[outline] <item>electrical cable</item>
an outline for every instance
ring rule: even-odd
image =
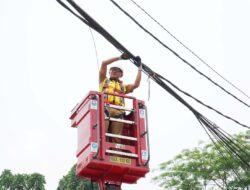
[[[211,141],[214,145],[217,151],[221,158],[225,159],[226,160],[227,158],[225,154],[218,145],[219,144],[215,142],[214,139],[213,139],[208,131],[210,130],[206,128],[202,122],[200,122],[201,121],[197,118],[204,130],[208,136]],[[234,175],[235,173],[236,178],[241,179],[240,174],[239,176],[238,172],[233,169],[232,168]],[[218,138],[214,136],[215,139],[218,140]]]
[[[148,84],[148,102],[150,98],[150,78],[149,76],[147,80]]]
[[[235,158],[241,164],[241,168],[244,169],[250,169],[250,156],[247,152],[245,157],[245,154],[243,158],[241,150],[234,144],[230,141],[230,137],[229,137],[221,131],[220,132],[219,127],[210,121],[204,116],[200,113],[187,102],[180,96],[171,88],[154,72],[146,65],[141,63],[138,59],[121,44],[101,26],[72,0],[67,0],[74,9],[78,11],[78,13],[82,16],[80,20],[86,20],[88,24],[87,25],[94,29],[99,33],[106,39],[115,47],[120,51],[125,53],[130,57],[130,61],[135,65],[138,67],[142,65],[143,72],[147,74],[147,75],[164,89],[175,98],[184,105],[193,113],[200,123],[206,127],[210,133],[214,136],[221,142],[222,142],[222,146],[229,152],[231,156]],[[60,1],[62,0],[58,0],[56,1]]]
[[[245,125],[247,124],[242,124],[242,123],[236,120],[231,117],[224,114],[220,111],[219,111],[216,109],[206,104],[193,96],[187,92],[186,92],[182,90],[177,86],[167,79],[160,75],[156,73],[155,73],[158,77],[166,81],[167,82],[176,89],[181,92],[187,96],[191,98],[200,104],[207,108],[212,110],[222,116],[230,120],[243,127],[250,129],[250,126]]]
[[[248,95],[242,90],[227,79],[218,72],[213,68],[205,61],[193,51],[183,43],[175,36],[160,23],[154,18],[143,8],[137,3],[133,0],[129,0],[135,5],[142,11],[152,20],[165,31],[172,37],[180,44],[192,54],[199,60],[204,64],[211,70],[215,73],[221,78],[237,90],[242,94],[248,98],[250,99],[250,96]]]
[[[83,18],[78,15],[72,10],[63,2],[61,0],[57,0],[57,2],[67,10],[73,14],[75,16],[85,23],[85,24],[89,26],[91,25],[87,22],[89,21],[87,21]]]
[[[221,151],[220,148],[217,147],[217,144],[218,142],[230,156],[234,158],[238,158],[238,161],[240,161],[250,170],[249,157],[248,153],[244,150],[236,143],[231,139],[234,139],[230,136],[228,136],[222,132],[218,126],[210,121],[202,115],[200,115],[197,119],[203,126],[203,127],[205,126],[215,138],[216,140],[217,138],[217,143],[213,141],[211,138],[211,136],[209,136],[210,138],[217,148],[217,150]],[[244,170],[247,168],[243,167],[241,168]]]
[[[99,72],[100,67],[99,66],[99,62],[97,49],[94,36],[92,31],[90,26],[89,28],[91,35],[94,47],[95,51],[97,66]]]
[[[204,74],[196,68],[186,60],[179,55],[178,53],[173,50],[160,40],[154,35],[150,32],[137,21],[115,2],[113,0],[109,0],[118,8],[127,16],[137,25],[144,31],[148,34],[158,42],[164,47],[167,49],[177,57],[189,66],[199,74],[204,77],[216,86],[237,100],[241,103],[250,108],[250,105],[246,103],[242,100],[240,99],[235,95],[230,92],[220,85],[214,81],[209,77]]]

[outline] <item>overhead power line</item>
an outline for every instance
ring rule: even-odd
[[[185,91],[181,89],[170,81],[162,76],[156,73],[154,74],[156,75],[163,80],[167,82],[176,89],[187,96],[191,98],[203,106],[211,110],[224,117],[225,118],[226,118],[234,122],[239,125],[248,129],[250,129],[250,127],[244,124],[243,124],[235,119],[234,119],[231,117],[222,113],[223,112],[219,111],[216,109],[206,104],[200,100],[196,98],[187,92],[185,92]]]
[[[209,133],[221,142],[226,151],[227,149],[229,154],[237,160],[241,165],[242,169],[246,168],[250,169],[250,155],[246,152],[242,148],[237,146],[231,142],[232,137],[223,132],[217,125],[209,120],[189,104],[180,96],[163,81],[159,76],[159,75],[152,70],[146,65],[142,63],[142,68],[145,73],[154,81],[158,84],[169,93],[184,105],[193,113],[203,127],[205,127]],[[140,63],[133,54],[129,51],[111,35],[100,25],[82,9],[72,0],[66,0],[81,16],[76,16],[86,24],[95,30],[111,43],[115,47],[120,51],[126,53],[130,57],[130,61],[136,66],[139,67]],[[60,0],[57,0],[61,5],[69,10],[71,9]],[[70,12],[73,13],[72,9]]]
[[[119,51],[124,52],[129,55],[131,61],[138,67],[139,65],[135,56],[130,52],[120,43],[112,36],[100,25],[77,5],[74,1],[70,0],[66,0],[82,15],[86,16],[83,18],[76,14],[67,6],[60,0],[57,0],[59,3],[76,16],[86,24],[90,27],[92,28],[104,37],[119,50]],[[147,66],[143,64],[144,71],[150,78],[155,80],[156,77],[157,79],[156,81],[160,86],[165,85],[163,86],[167,85],[162,81],[164,80],[171,84],[172,86],[181,92],[188,96],[192,98],[202,105],[214,111],[224,117],[228,119],[233,121],[243,127],[249,128],[250,130],[250,127],[228,116],[206,104],[182,90],[175,85],[171,82],[157,73],[152,70]],[[172,95],[173,95],[182,103],[187,107],[193,112],[194,108],[193,108],[184,101],[177,93],[173,93]],[[167,90],[170,89],[168,86]],[[171,91],[175,92],[171,89]]]
[[[127,16],[137,25],[144,31],[152,37],[164,47],[174,54],[177,57],[189,66],[199,74],[204,77],[216,86],[237,100],[241,103],[250,108],[250,105],[245,102],[239,98],[235,95],[230,92],[206,75],[200,71],[190,63],[179,55],[178,53],[173,50],[160,40],[154,35],[150,32],[144,27],[127,12],[122,8],[115,2],[113,0],[109,0],[118,8]]]
[[[143,8],[137,3],[133,0],[129,0],[134,4],[142,11],[152,20],[165,31],[172,37],[180,44],[192,54],[199,60],[204,64],[211,70],[230,85],[233,87],[246,97],[250,99],[250,96],[248,95],[242,90],[230,81],[227,79],[217,71],[213,68],[205,61],[192,50],[188,47],[182,42],[174,35],[160,23],[152,16]]]

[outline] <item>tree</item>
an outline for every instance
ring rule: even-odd
[[[14,177],[10,170],[5,169],[2,173],[0,177],[0,188],[1,190],[4,189],[10,189],[12,182],[14,179]]]
[[[44,176],[38,173],[34,173],[30,175],[27,181],[27,183],[28,189],[33,190],[45,190],[44,185],[46,183],[45,178]]]
[[[246,189],[250,187],[250,173],[249,168],[243,169],[240,162],[232,157],[228,152],[225,152],[225,150],[219,141],[214,144],[200,144],[199,147],[189,150],[190,149],[184,150],[181,153],[174,157],[174,159],[160,164],[156,170],[160,173],[152,179],[155,182],[165,189],[173,189],[194,190],[207,189],[207,188],[211,189],[215,188],[225,190]],[[237,135],[233,136],[233,140],[247,152],[247,154],[242,154],[242,157],[250,163],[250,144],[247,140],[247,138],[250,134],[250,130],[245,133],[241,133]]]
[[[70,170],[66,176],[63,176],[63,177],[59,182],[57,189],[58,190],[97,190],[99,189],[97,184],[95,183],[93,183],[93,187],[92,189],[92,184],[90,180],[88,179],[83,179],[76,176],[76,165],[74,165]]]
[[[27,184],[28,176],[25,174],[16,174],[13,179],[10,189],[11,190],[27,190],[28,188],[27,189]]]
[[[13,175],[10,170],[6,170],[8,169],[4,170],[0,176],[0,190],[43,190],[45,189],[44,186],[46,184],[45,177],[42,175],[38,173],[28,174],[17,174]]]

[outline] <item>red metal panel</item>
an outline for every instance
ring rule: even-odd
[[[105,180],[106,181],[118,181],[126,183],[136,183],[136,181],[142,177],[144,177],[149,170],[147,167],[139,167],[135,165],[135,161],[130,165],[132,166],[123,165],[109,162],[109,158],[106,159],[102,161],[95,159],[89,158],[84,161],[77,165],[77,175],[80,177],[90,178],[93,180],[97,180],[101,178]]]
[[[146,140],[147,136],[146,132],[147,133],[145,125],[146,123],[146,111],[144,107],[142,106],[141,106],[138,111],[139,124],[139,128],[140,140],[140,156],[141,162],[144,166],[147,163],[149,154],[148,149],[147,141]],[[144,105],[144,102],[140,102],[141,105]]]
[[[71,116],[72,126],[77,127],[78,138],[77,157],[77,174],[79,177],[90,178],[97,181],[99,180],[116,182],[135,183],[140,178],[145,176],[149,171],[148,165],[144,166],[146,161],[143,157],[143,151],[147,151],[146,136],[144,135],[145,131],[145,118],[141,117],[139,111],[139,104],[145,104],[141,101],[137,101],[134,97],[127,97],[133,100],[133,107],[135,108],[135,112],[131,113],[126,119],[135,121],[135,124],[130,125],[128,124],[124,124],[124,130],[123,135],[137,138],[137,141],[126,140],[122,139],[121,144],[106,142],[104,116],[104,103],[103,94],[91,91],[73,111]],[[127,153],[130,153],[134,155],[138,155],[138,158],[128,156],[104,153],[107,151],[105,150],[114,150]]]

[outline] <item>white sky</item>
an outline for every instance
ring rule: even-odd
[[[76,130],[71,128],[69,118],[71,109],[82,99],[89,90],[97,90],[98,70],[94,48],[89,28],[61,7],[56,1],[46,0],[41,1],[35,0],[12,1],[0,0],[0,155],[0,172],[4,169],[11,169],[13,173],[27,173],[38,172],[45,175],[47,183],[46,189],[51,190],[56,189],[58,182],[69,170],[76,161],[75,155],[76,147]],[[178,38],[220,73],[250,95],[249,82],[250,78],[248,73],[250,69],[249,47],[250,41],[249,32],[250,2],[246,0],[235,1],[231,0],[209,0],[204,1],[196,0],[155,1],[135,0]],[[119,41],[135,55],[140,55],[144,63],[199,99],[246,124],[250,125],[249,109],[221,91],[196,73],[139,29],[107,0],[100,1],[94,0],[90,1],[78,0],[85,10],[91,15]],[[149,111],[151,156],[150,169],[156,168],[159,163],[169,160],[183,149],[195,147],[200,140],[207,141],[208,138],[191,112],[152,81],[151,86],[150,100],[148,102],[148,87],[147,78],[144,74],[141,87],[132,95],[146,101]],[[128,0],[120,0],[119,3],[151,31],[188,61],[246,102],[250,103],[249,99],[245,97],[219,78],[149,19]],[[184,98],[206,116],[218,124],[225,130],[231,133],[242,131],[241,127],[198,105],[188,98]],[[118,56],[119,52],[98,34],[94,32],[97,47],[99,63],[104,59],[114,56]],[[153,175],[149,174],[146,178],[140,180],[134,185],[124,185],[123,190],[134,190],[140,188],[144,190],[158,190],[162,189],[149,182]],[[136,68],[132,63],[124,61],[125,72],[124,83],[133,82],[136,74]]]

